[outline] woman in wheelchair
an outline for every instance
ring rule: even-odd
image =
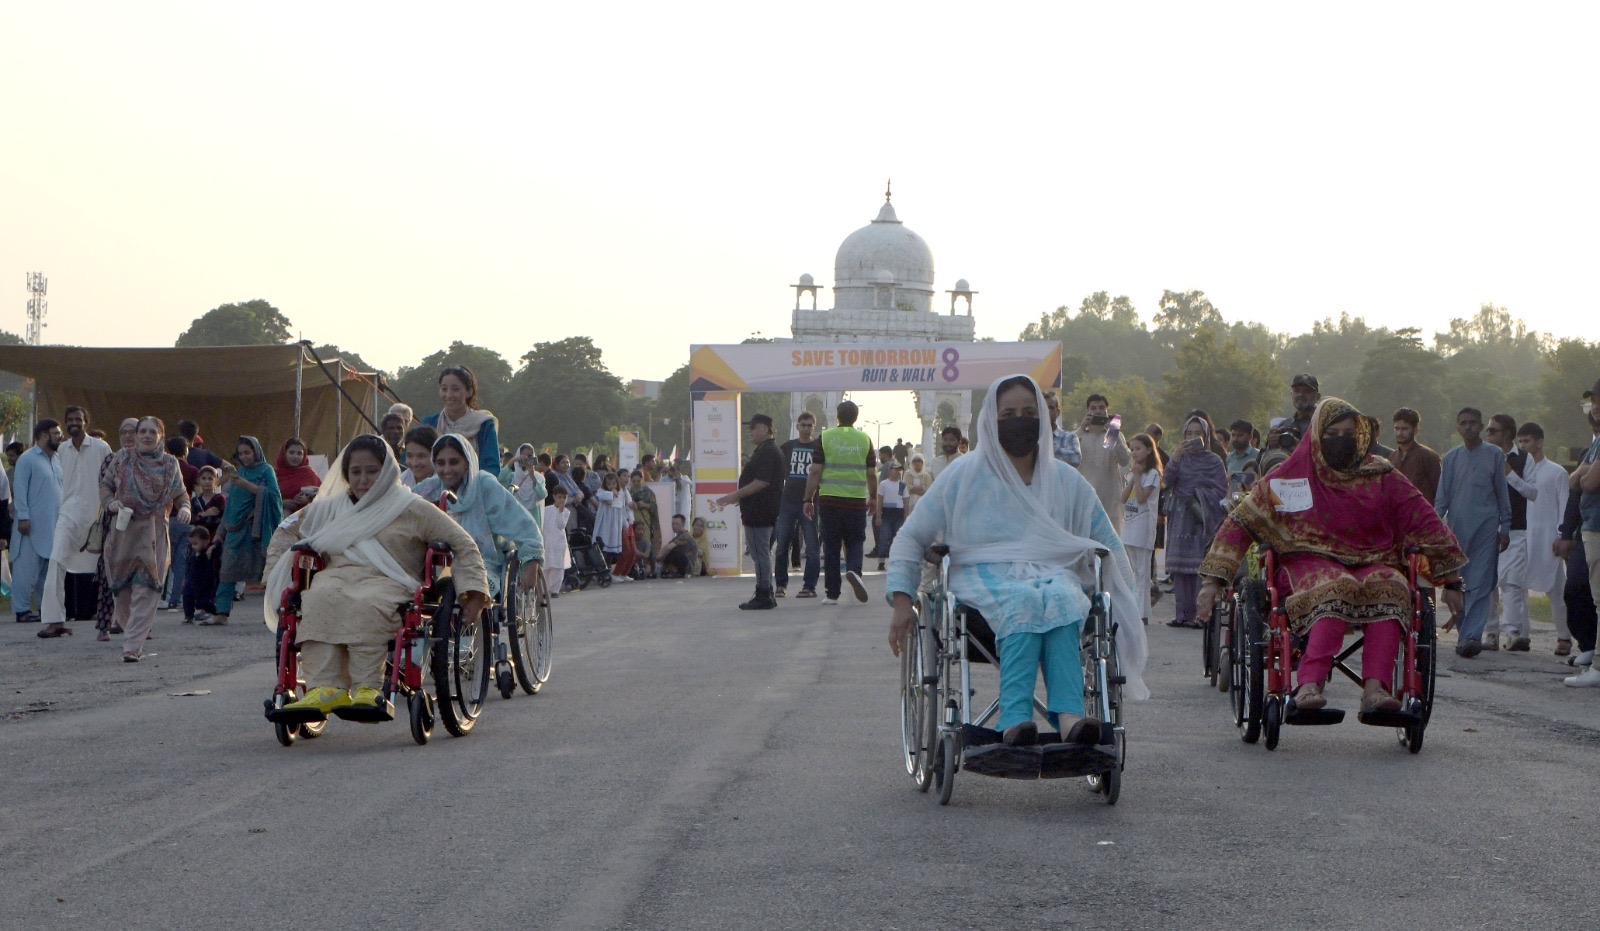
[[[302,596],[303,615],[298,628],[301,667],[307,683],[307,694],[287,708],[314,708],[326,714],[338,707],[379,704],[388,653],[386,645],[402,624],[397,606],[412,599],[420,583],[416,575],[431,542],[447,542],[453,550],[452,576],[464,610],[481,610],[487,604],[489,585],[477,546],[463,529],[431,503],[411,493],[399,483],[400,468],[389,445],[379,436],[365,435],[353,439],[330,469],[330,478],[311,504],[282,521],[270,542],[266,565],[270,566],[264,606],[268,627],[277,628],[275,611],[290,580],[293,547],[304,542],[327,560]]]
[[[531,590],[537,583],[543,557],[543,539],[541,525],[507,488],[500,484],[493,473],[481,474],[476,445],[458,434],[447,434],[438,438],[433,447],[434,476],[418,484],[415,489],[416,494],[431,502],[438,503],[447,491],[455,497],[442,506],[476,542],[488,574],[491,595],[498,599],[508,556],[497,538],[508,540],[515,545],[521,566],[517,585],[523,591]]]
[[[1399,704],[1391,693],[1402,622],[1410,617],[1412,599],[1404,566],[1413,547],[1427,559],[1429,575],[1453,613],[1461,612],[1460,569],[1467,561],[1457,542],[1425,496],[1386,460],[1367,454],[1373,439],[1367,419],[1348,403],[1330,396],[1318,404],[1307,435],[1283,463],[1257,483],[1222,524],[1199,569],[1205,580],[1199,596],[1199,616],[1207,616],[1255,542],[1275,550],[1279,577],[1268,582],[1290,593],[1283,602],[1293,634],[1307,638],[1297,675],[1296,706],[1306,712],[1326,707],[1323,686],[1350,625],[1362,627],[1365,640],[1362,650],[1363,712],[1398,710]]]
[[[891,546],[886,591],[894,610],[888,644],[898,657],[915,623],[914,606],[924,549],[940,540],[949,546],[951,591],[962,604],[981,613],[996,634],[1000,665],[998,728],[1008,744],[1025,745],[1036,741],[1032,690],[1042,665],[1048,696],[1046,704],[1065,741],[1095,745],[1100,741],[1100,721],[1084,717],[1080,635],[1091,604],[1077,569],[1100,548],[1110,553],[1107,571],[1125,697],[1138,700],[1149,696],[1142,679],[1146,645],[1133,588],[1133,574],[1122,544],[1091,485],[1074,468],[1049,456],[1052,441],[1044,397],[1030,377],[1018,375],[998,380],[988,391],[979,419],[976,453],[955,460],[924,495]]]

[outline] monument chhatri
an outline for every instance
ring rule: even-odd
[[[949,315],[934,310],[935,285],[933,253],[924,239],[901,222],[892,203],[892,188],[886,187],[884,202],[874,220],[845,238],[835,256],[833,309],[817,309],[818,286],[811,274],[800,275],[791,325],[792,340],[805,343],[883,343],[974,341],[973,292],[965,279],[958,280],[950,291]],[[971,389],[913,389],[922,433],[920,441],[924,453],[933,450],[935,429],[950,422],[969,432],[972,400]],[[846,392],[838,389],[791,392],[790,423],[803,411],[810,410],[822,425],[831,425],[835,408]],[[964,301],[965,315],[957,315],[958,301]],[[810,308],[801,306],[804,297],[810,297]]]

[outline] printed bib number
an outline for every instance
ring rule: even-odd
[[[1275,510],[1280,513],[1295,513],[1311,510],[1313,503],[1309,479],[1282,479],[1274,478],[1269,480],[1269,486],[1275,502]]]

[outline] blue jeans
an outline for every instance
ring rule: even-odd
[[[820,504],[818,510],[824,571],[825,596],[831,600],[840,597],[842,583],[841,562],[841,546],[843,550],[844,570],[860,574],[862,567],[867,511]]]
[[[803,589],[814,590],[820,573],[820,553],[816,518],[806,518],[803,513],[803,503],[785,500],[781,506],[775,529],[775,560],[776,588],[786,589],[789,581],[789,552],[798,526],[804,546],[805,560]]]
[[[773,589],[772,539],[773,530],[771,526],[762,527],[744,526],[748,552],[754,565],[757,595],[771,596]]]
[[[1081,624],[1076,623],[1041,633],[1015,633],[997,641],[1000,665],[999,703],[1001,712],[995,729],[1000,730],[1034,719],[1033,696],[1038,674],[1042,666],[1047,693],[1046,705],[1053,719],[1062,712],[1082,717],[1084,681],[1080,652]]]
[[[170,571],[164,602],[169,608],[181,604],[187,570],[188,555],[190,550],[188,535],[189,527],[178,522],[174,517],[169,522],[170,550]]]
[[[905,508],[894,508],[884,507],[881,512],[882,516],[881,523],[877,531],[878,546],[877,551],[877,557],[881,562],[887,559],[891,548],[899,530],[904,525],[905,515]]]

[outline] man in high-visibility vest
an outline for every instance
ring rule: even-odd
[[[814,455],[805,491],[805,515],[818,515],[824,566],[825,604],[837,604],[841,593],[841,546],[844,554],[844,581],[849,583],[857,601],[867,602],[867,592],[861,577],[867,517],[876,504],[876,457],[870,437],[854,426],[860,411],[854,401],[841,401],[836,410],[838,426],[821,433],[821,447]]]

